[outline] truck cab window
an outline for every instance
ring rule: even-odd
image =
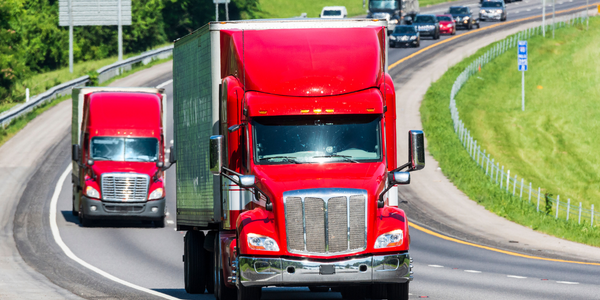
[[[252,122],[253,133],[254,157],[255,163],[260,164],[320,163],[342,163],[371,162],[382,161],[382,150],[381,117],[377,115],[338,115],[336,116],[298,116],[264,117],[255,118]]]
[[[154,162],[158,161],[159,145],[157,138],[128,138],[106,137],[93,137],[91,143],[90,155],[94,160],[121,161]]]

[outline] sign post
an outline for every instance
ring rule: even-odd
[[[519,41],[518,44],[518,68],[522,73],[522,111],[524,111],[525,107],[525,89],[524,91],[525,80],[524,75],[528,68],[528,52],[527,41]]]
[[[213,2],[215,5],[215,19],[218,23],[219,20],[218,15],[218,5],[221,4],[225,4],[226,17],[226,21],[229,21],[228,6],[228,5],[230,2],[230,0],[213,0]]]
[[[73,73],[73,26],[103,26],[118,25],[118,50],[119,60],[122,60],[123,55],[122,44],[122,25],[132,25],[131,8],[131,0],[96,0],[92,1],[86,0],[59,0],[59,26],[69,26],[69,64],[70,72]]]

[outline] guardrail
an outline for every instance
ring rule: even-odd
[[[487,52],[475,60],[457,77],[451,91],[449,107],[455,131],[463,145],[475,162],[485,171],[485,175],[501,189],[521,199],[525,196],[529,204],[536,207],[536,211],[551,214],[557,219],[561,217],[568,221],[574,219],[570,216],[574,214],[579,224],[589,222],[590,226],[594,227],[594,220],[598,221],[599,213],[594,211],[594,204],[591,205],[591,209],[583,208],[580,201],[578,205],[571,205],[571,199],[561,202],[559,194],[554,199],[550,194],[541,194],[541,188],[533,189],[530,181],[527,185],[523,177],[519,180],[517,175],[511,176],[510,170],[505,171],[505,167],[500,165],[471,135],[469,130],[460,118],[456,103],[455,97],[471,76],[477,73],[479,69],[500,55],[517,46],[518,40],[526,40],[533,36],[542,34],[542,25],[526,29],[495,43]],[[556,28],[585,24],[587,17],[580,14],[575,14],[560,18],[560,21],[555,24]],[[546,35],[551,30],[553,25],[546,25]]]
[[[14,119],[31,111],[38,106],[62,96],[71,94],[71,88],[83,86],[89,82],[89,76],[86,75],[70,81],[53,87],[44,92],[34,96],[29,101],[15,106],[9,110],[0,114],[0,126],[5,127]],[[131,70],[135,64],[142,63],[144,66],[154,60],[167,58],[172,55],[173,45],[145,52],[137,56],[129,58],[119,62],[103,67],[97,70],[98,76],[98,83],[102,83],[127,71]]]

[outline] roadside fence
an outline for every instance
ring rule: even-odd
[[[72,88],[76,87],[85,86],[90,80],[89,76],[85,75],[76,79],[58,85],[51,88],[44,92],[32,97],[26,102],[15,106],[9,110],[0,114],[0,125],[4,128],[9,125],[12,120],[21,116],[31,111],[37,107],[56,98],[71,94]],[[139,64],[146,65],[154,60],[167,58],[172,55],[173,44],[165,47],[145,52],[138,56],[132,57],[101,68],[97,70],[98,76],[98,83],[102,83],[123,73],[130,70],[135,66]]]
[[[493,44],[491,48],[481,56],[474,60],[457,78],[454,83],[451,91],[449,107],[455,131],[463,145],[471,157],[482,169],[487,177],[502,190],[522,200],[535,207],[536,211],[572,222],[587,224],[592,227],[599,221],[600,214],[595,209],[593,204],[589,208],[583,208],[581,202],[571,201],[571,199],[561,199],[559,194],[554,198],[550,193],[541,193],[542,187],[532,187],[532,183],[513,174],[490,155],[478,141],[471,136],[471,132],[460,118],[456,103],[455,97],[466,82],[484,66],[500,55],[517,46],[518,40],[525,40],[537,35],[542,35],[543,27],[539,26],[526,29]],[[584,13],[560,17],[555,26],[559,28],[568,26],[585,25],[587,17]],[[546,34],[553,29],[553,24],[548,24],[546,28]]]

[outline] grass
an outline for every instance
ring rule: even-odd
[[[319,17],[321,11],[324,6],[345,6],[348,12],[348,16],[351,17],[362,15],[366,15],[366,11],[368,7],[368,0],[365,1],[365,8],[363,8],[363,2],[359,0],[303,0],[299,1],[279,0],[260,0],[260,6],[265,18],[286,18],[299,16],[303,13],[307,13],[307,17],[312,18]],[[452,1],[444,0],[421,0],[420,5],[421,7]]]
[[[592,173],[598,165],[591,166],[582,159],[582,154],[575,155],[574,149],[569,148],[567,154],[561,153],[566,146],[587,149],[594,136],[570,131],[575,124],[585,124],[582,120],[572,123],[570,114],[581,108],[570,107],[579,101],[563,108],[562,114],[553,115],[561,109],[551,107],[568,95],[580,95],[572,99],[592,98],[594,85],[586,86],[593,79],[583,75],[575,76],[577,72],[583,74],[592,68],[597,58],[588,62],[588,66],[582,69],[558,67],[559,63],[570,61],[579,67],[579,60],[586,57],[584,53],[598,49],[598,44],[594,44],[598,34],[595,28],[586,33],[574,28],[557,29],[557,40],[534,38],[530,42],[530,71],[526,74],[528,85],[526,95],[531,95],[525,116],[520,111],[520,77],[516,70],[516,50],[511,50],[484,67],[478,78],[475,74],[459,93],[457,100],[462,117],[480,142],[495,157],[505,164],[511,163],[511,173],[527,175],[525,171],[518,173],[519,168],[536,170],[538,178],[559,178],[561,188],[566,181],[564,176],[547,175],[547,168],[572,168],[580,171],[569,171],[575,176]],[[470,157],[455,134],[448,106],[451,88],[458,75],[474,60],[491,47],[486,47],[448,70],[440,79],[432,84],[425,96],[420,110],[430,153],[435,157],[445,175],[471,199],[500,216],[538,231],[570,240],[600,247],[600,226],[590,227],[588,223],[567,222],[563,219],[555,219],[552,210],[543,202],[539,205],[546,213],[537,213],[535,207],[502,190],[487,177],[484,172]],[[581,109],[585,111],[582,116],[591,123],[596,123],[594,104],[586,102]],[[560,166],[532,167],[532,162],[537,163],[546,156],[560,159],[553,162]],[[469,94],[473,99],[469,110],[464,103]],[[542,69],[544,59],[555,63],[554,68],[549,65]],[[536,151],[527,148],[535,143],[541,146]],[[536,106],[534,92],[542,93]],[[595,130],[594,124],[582,131],[586,133]],[[561,75],[563,80],[551,78],[554,74]],[[591,27],[598,27],[598,21],[594,20]],[[494,132],[495,129],[502,129],[507,133]],[[536,85],[541,85],[545,88],[539,91]],[[583,43],[577,51],[577,42]],[[515,121],[516,116],[520,116],[520,122]],[[558,185],[543,185],[548,188]],[[526,138],[534,142],[523,142]],[[566,160],[568,156],[579,156]],[[571,61],[568,56],[576,55]],[[587,167],[591,169],[586,172],[582,172]],[[572,138],[566,134],[575,134]],[[484,124],[482,115],[487,120]],[[485,105],[493,105],[490,109]]]
[[[62,101],[72,98],[68,95],[67,96],[61,97],[45,103],[39,106],[32,111],[20,117],[13,119],[9,125],[4,128],[0,127],[0,147],[27,125],[27,123],[42,113],[55,106]],[[167,59],[154,60],[146,65],[138,64],[134,65],[130,71],[124,72],[118,76],[114,77],[107,81],[99,85],[101,86],[106,86],[114,81],[128,76],[134,73],[151,67],[158,64],[166,62],[173,58],[165,58]],[[104,65],[101,65],[93,70],[96,70]]]

